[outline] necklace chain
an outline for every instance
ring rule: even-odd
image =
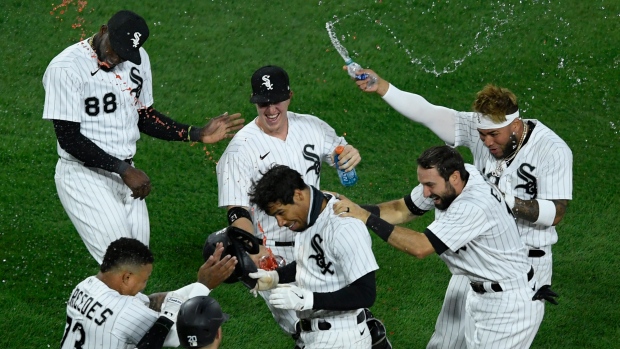
[[[523,126],[524,125],[522,134],[516,149],[511,155],[507,157],[497,161],[497,165],[495,169],[492,173],[492,176],[499,178],[504,170],[504,164],[508,165],[507,164],[515,158],[517,154],[520,150],[523,144],[527,134],[528,130],[528,126],[526,122],[523,122]]]

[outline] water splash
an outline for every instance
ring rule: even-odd
[[[454,72],[469,57],[473,54],[482,52],[489,44],[493,36],[502,36],[502,31],[500,27],[505,26],[508,22],[508,18],[516,18],[514,15],[514,5],[509,5],[498,3],[498,7],[491,18],[491,24],[481,23],[481,29],[474,34],[473,39],[473,43],[466,53],[461,57],[455,58],[448,64],[442,68],[438,68],[437,65],[432,58],[425,55],[418,55],[414,50],[404,46],[402,42],[391,27],[382,21],[374,19],[369,15],[366,9],[360,10],[344,16],[341,18],[334,16],[334,20],[326,23],[326,28],[331,41],[337,51],[345,61],[350,57],[347,50],[338,39],[335,30],[335,25],[341,23],[350,17],[357,16],[362,18],[384,29],[390,37],[392,37],[396,46],[405,52],[408,58],[410,63],[420,66],[420,69],[425,72],[437,76]],[[422,10],[422,14],[427,14],[433,11],[432,9]],[[381,50],[381,45],[376,45],[377,50]],[[346,36],[342,34],[342,42]]]
[[[83,26],[85,22],[85,18],[81,15],[88,5],[88,1],[84,0],[63,0],[61,4],[57,5],[52,4],[52,10],[50,11],[50,15],[55,16],[58,20],[62,21],[64,19],[60,17],[66,14],[70,6],[75,6],[78,14],[75,19],[74,23],[71,25],[73,29],[80,29],[80,40],[82,40],[86,37],[86,33]]]

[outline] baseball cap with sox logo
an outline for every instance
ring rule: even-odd
[[[108,28],[109,38],[112,48],[122,59],[127,60],[137,65],[141,64],[141,58],[139,50],[149,36],[149,29],[144,19],[136,13],[126,10],[121,10],[111,17],[107,24]]]

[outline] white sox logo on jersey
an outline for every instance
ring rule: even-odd
[[[263,81],[262,85],[265,85],[268,91],[269,90],[273,90],[273,84],[269,81],[270,75],[264,75],[263,74],[262,79],[264,82]]]
[[[322,274],[326,274],[328,272],[333,275],[335,270],[329,270],[333,262],[326,263],[324,251],[321,247],[320,244],[323,240],[320,235],[316,234],[312,239],[311,246],[316,253],[315,255],[310,255],[309,258],[316,260],[317,266],[323,270],[321,270]]]
[[[518,177],[525,181],[525,184],[516,185],[514,189],[523,188],[527,194],[531,195],[531,199],[536,199],[537,195],[537,180],[535,176],[531,172],[535,171],[535,167],[527,163],[522,163],[517,172]]]
[[[137,87],[132,88],[130,92],[130,94],[135,94],[134,98],[138,99],[140,96],[142,90],[143,84],[143,80],[139,74],[140,71],[135,67],[133,67],[130,72],[130,80],[137,85],[135,86]]]
[[[133,42],[133,46],[134,48],[138,46],[139,44],[139,40],[141,36],[141,33],[137,32],[134,32],[134,38],[130,40]]]
[[[308,144],[304,146],[303,155],[304,159],[305,159],[314,163],[306,170],[306,174],[311,171],[314,170],[316,175],[320,175],[321,168],[321,164],[320,157],[315,153],[309,151],[308,149],[314,150],[314,145],[312,145]]]

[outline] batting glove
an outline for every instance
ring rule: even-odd
[[[168,292],[162,304],[161,309],[160,316],[164,316],[174,322],[176,322],[177,316],[178,313],[182,304],[185,300],[187,299],[178,293],[174,292]]]
[[[279,276],[276,270],[270,271],[265,270],[261,269],[258,269],[257,272],[247,274],[252,278],[257,279],[257,283],[252,293],[256,296],[256,291],[260,291],[269,290],[275,288],[278,284],[279,280]]]
[[[306,289],[303,289],[293,285],[284,284],[286,285],[280,285],[272,291],[269,297],[269,303],[273,305],[274,307],[282,309],[287,309],[299,311],[312,309],[313,305],[313,292]]]
[[[558,305],[558,303],[556,299],[554,299],[560,296],[556,293],[551,289],[550,290],[550,285],[543,285],[535,294],[532,299],[533,300],[545,300],[551,303],[551,304]]]

